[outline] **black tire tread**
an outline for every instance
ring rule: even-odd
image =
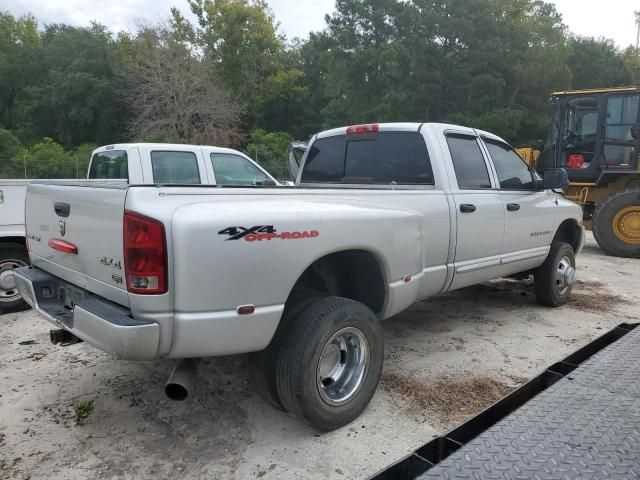
[[[299,417],[303,416],[302,408],[300,404],[296,399],[297,392],[293,383],[293,376],[290,370],[296,367],[298,363],[295,358],[298,351],[295,347],[296,342],[307,344],[307,338],[311,333],[310,324],[305,322],[297,322],[291,326],[287,336],[290,341],[283,345],[280,356],[278,360],[278,370],[279,374],[276,377],[279,395],[285,410]],[[322,322],[326,315],[347,304],[357,302],[345,298],[337,297],[326,297],[308,306],[302,313],[315,324]]]
[[[561,255],[564,256],[565,252],[570,253],[575,265],[575,254],[573,248],[569,243],[558,241],[553,241],[549,253],[543,265],[538,268],[534,275],[534,290],[537,301],[542,304],[553,307],[558,307],[566,303],[571,292],[571,287],[564,297],[559,297],[556,290],[555,285],[552,280],[555,276],[555,269]]]
[[[280,351],[282,337],[292,319],[320,296],[319,292],[306,290],[297,293],[290,306],[285,308],[281,321],[269,345],[261,351],[253,352],[248,355],[248,364],[249,382],[252,389],[266,402],[270,405],[279,410],[284,410],[283,406],[278,393],[276,383],[276,371],[278,355]]]
[[[285,410],[321,431],[330,431],[343,426],[354,420],[366,407],[374,393],[379,381],[384,357],[384,341],[379,321],[373,312],[360,302],[340,297],[326,297],[315,301],[299,314],[288,330],[283,340],[281,353],[278,359],[278,366],[276,378],[279,395]],[[339,407],[327,407],[317,395],[311,392],[315,389],[308,383],[309,373],[313,368],[309,363],[310,357],[314,362],[323,343],[318,340],[334,332],[337,327],[341,328],[351,324],[359,327],[368,338],[370,351],[370,363],[360,391],[347,403]],[[343,309],[346,317],[340,317]]]

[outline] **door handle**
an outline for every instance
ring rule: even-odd
[[[520,210],[520,205],[515,203],[508,203],[507,206],[507,210],[510,211],[516,211]]]
[[[476,206],[472,204],[461,204],[460,207],[460,211],[463,213],[471,213],[476,211]]]
[[[69,217],[70,211],[70,204],[65,203],[61,202],[57,202],[54,206],[54,210],[57,215],[61,217]]]

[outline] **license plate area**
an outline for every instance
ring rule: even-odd
[[[85,299],[85,292],[82,290],[68,285],[66,285],[58,288],[58,298],[61,304],[65,310],[73,312],[75,305],[82,303]]]

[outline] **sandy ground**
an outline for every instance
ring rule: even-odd
[[[137,363],[115,360],[83,343],[67,347],[52,346],[48,340],[49,324],[30,311],[0,316],[0,478],[62,479],[111,478],[141,479],[184,478],[262,479],[306,478],[339,479],[365,478],[479,410],[494,399],[621,322],[636,322],[640,316],[640,292],[636,291],[639,261],[604,256],[590,236],[584,252],[578,261],[579,281],[571,305],[555,310],[536,305],[530,283],[501,280],[447,294],[415,305],[411,310],[385,322],[386,361],[383,382],[364,414],[350,425],[332,433],[319,434],[292,417],[268,407],[253,394],[247,384],[246,356],[206,360],[199,366],[200,383],[190,400],[182,403],[169,402],[161,391],[174,362]],[[82,426],[74,423],[74,405],[81,401],[93,401],[94,408]],[[32,345],[19,344],[33,339]]]

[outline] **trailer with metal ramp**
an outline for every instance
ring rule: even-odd
[[[564,479],[640,479],[640,329],[637,324],[621,324],[542,373],[484,411],[448,433],[434,439],[403,459],[373,476],[371,480],[442,479],[535,479],[539,480]]]

